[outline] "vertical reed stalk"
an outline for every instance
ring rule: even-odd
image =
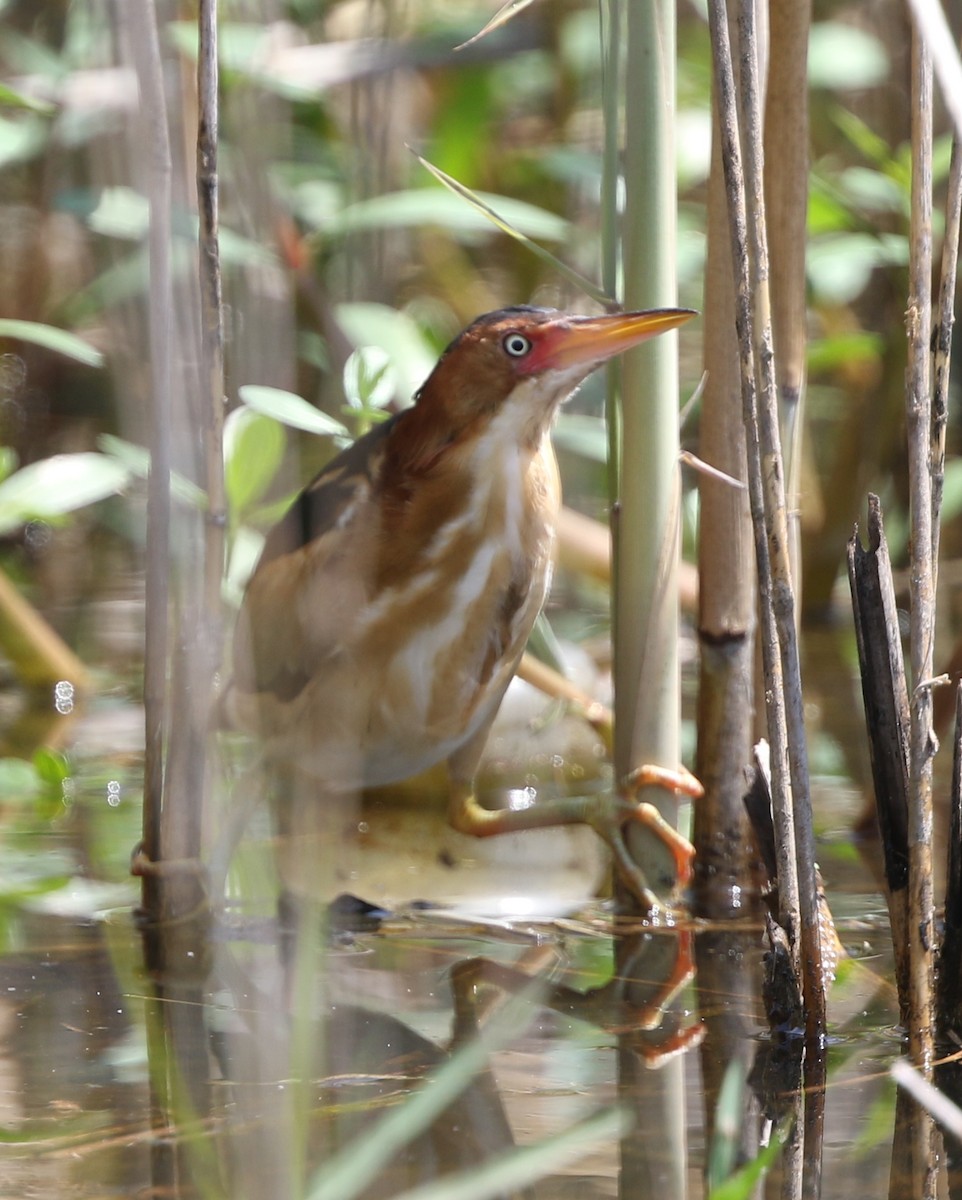
[[[801,593],[799,517],[797,502],[801,457],[806,361],[806,266],[809,139],[807,55],[812,0],[793,0],[791,4],[773,3],[769,5],[770,29],[764,129],[765,161],[764,180],[765,202],[772,250],[771,273],[772,330],[776,357],[776,381],[786,465],[786,488],[793,573],[797,595]]]
[[[205,546],[205,575],[204,602],[209,649],[216,657],[219,651],[220,601],[224,561],[226,510],[223,463],[224,375],[222,301],[219,249],[218,135],[219,127],[218,76],[217,0],[200,0],[198,17],[199,31],[199,51],[197,69],[198,121],[196,182],[199,216],[199,277],[201,308],[201,347],[207,403],[202,405],[208,507]]]
[[[644,762],[675,767],[680,760],[680,681],[678,653],[679,468],[677,342],[668,335],[627,356],[623,365],[622,462],[614,557],[615,769],[619,779]],[[676,304],[675,0],[627,4],[625,94],[625,217],[623,231],[624,300],[628,309]],[[619,1051],[619,1078],[627,1101],[657,1115],[656,1124],[622,1142],[622,1191],[637,1196],[686,1196],[685,1099],[681,1059],[674,1059],[639,1089],[630,1038],[624,1038]],[[644,830],[628,830],[629,852],[644,871],[647,850]],[[674,799],[661,792],[650,797],[672,821],[676,819]],[[630,970],[630,938],[618,946],[618,969]],[[626,906],[633,900],[621,891],[618,902]]]
[[[763,191],[764,175],[761,130],[761,103],[758,80],[758,44],[754,0],[741,0],[738,17],[741,41],[741,125],[744,139],[750,282],[754,303],[754,350],[766,532],[771,554],[772,596],[783,677],[799,904],[801,915],[800,943],[807,1025],[811,1041],[822,1038],[825,1026],[825,998],[819,921],[813,824],[796,617],[795,593],[792,576],[783,460],[781,449],[773,337],[766,210]]]
[[[825,1009],[807,759],[783,472],[778,424],[769,291],[768,250],[763,193],[757,42],[753,1],[743,0],[738,9],[740,88],[736,94],[725,3],[713,0],[709,7],[733,253],[744,417],[747,437],[749,492],[754,526],[766,699],[772,754],[772,780],[779,876],[780,915],[801,960],[809,1037],[816,1042],[824,1031]]]
[[[694,838],[696,849],[697,906],[700,912],[716,914],[732,884],[746,879],[751,854],[744,803],[746,767],[751,763],[754,716],[755,574],[748,494],[705,474],[700,476],[698,629],[700,646],[697,773],[706,793],[695,809]],[[735,298],[716,94],[712,96],[714,129],[708,199],[708,242],[704,300],[704,361],[706,378],[701,407],[699,452],[702,459],[735,479],[746,480],[745,426],[741,418],[738,348],[735,326]]]
[[[146,728],[143,827],[143,850],[148,863],[155,864],[163,857],[162,830],[165,772],[165,749],[168,721],[168,616],[170,560],[170,490],[171,444],[170,432],[172,284],[170,256],[172,163],[161,55],[154,0],[137,0],[139,20],[130,24],[141,98],[141,111],[148,129],[146,141],[149,159],[149,341],[151,392],[150,417],[150,472],[148,480],[144,695]],[[158,877],[149,871],[143,876],[143,907],[150,920],[159,920],[161,895]]]
[[[644,762],[674,767],[680,759],[677,581],[679,544],[679,470],[677,341],[669,334],[625,356],[622,373],[624,402],[622,407],[623,469],[615,546],[615,684],[616,706],[615,767],[619,779]],[[658,0],[650,4],[627,6],[627,30],[624,263],[626,308],[669,306],[676,303],[675,249],[676,215],[674,128],[674,6],[671,0]],[[675,816],[675,800],[662,794],[652,796],[671,820]],[[646,833],[634,830],[633,852]]]
[[[916,32],[912,41],[912,191],[910,237],[909,297],[906,318],[908,345],[906,392],[911,520],[910,579],[911,611],[911,644],[909,836],[909,938],[910,979],[909,1048],[917,1068],[930,1075],[933,1050],[932,1014],[934,926],[932,875],[932,779],[935,738],[933,733],[931,680],[933,675],[935,609],[930,452],[932,417],[930,365],[932,243],[932,62],[922,37]]]

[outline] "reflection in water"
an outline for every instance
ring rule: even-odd
[[[145,1194],[161,1185],[173,1195],[283,1200],[298,1195],[319,1165],[422,1093],[425,1077],[442,1067],[548,965],[544,991],[458,1096],[394,1153],[364,1194],[387,1197],[448,1172],[479,1172],[493,1157],[565,1132],[622,1099],[635,1122],[622,1144],[610,1134],[540,1182],[501,1192],[549,1200],[614,1198],[624,1169],[634,1197],[646,1194],[639,1180],[677,1171],[691,1197],[701,1196],[726,1066],[736,1060],[747,1082],[735,1125],[734,1165],[753,1157],[770,1118],[784,1119],[794,1080],[779,1065],[757,1001],[762,929],[743,917],[722,927],[704,924],[623,937],[616,971],[611,918],[596,905],[562,921],[539,917],[481,920],[464,904],[449,910],[411,905],[388,916],[343,900],[319,968],[283,976],[273,920],[226,911],[200,949],[187,939],[171,957],[183,969],[150,979],[142,965],[140,939],[128,912],[102,919],[62,915],[63,881],[102,869],[87,847],[97,821],[119,822],[122,851],[134,841],[125,772],[112,763],[78,782],[73,803],[53,825],[36,813],[5,826],[6,879],[12,899],[1,912],[0,1003],[0,1174],[7,1194],[79,1199]],[[849,890],[846,944],[866,961],[844,963],[832,994],[821,1196],[883,1195],[888,1188],[894,1095],[883,1070],[898,1049],[889,957],[879,959],[879,925],[863,916],[879,903],[839,855],[824,855],[828,885]],[[365,814],[364,846],[387,845],[412,898],[429,892],[405,863],[395,810]],[[449,842],[446,857],[435,855],[436,878],[481,886],[487,866]],[[16,854],[45,864],[51,879],[23,866],[26,877],[52,897],[14,895]],[[522,884],[520,848],[508,848],[493,877]],[[672,1105],[681,1118],[680,1164],[667,1153],[677,1142],[662,1120]],[[818,1187],[816,1166],[800,1156],[792,1170]],[[665,1056],[682,1087],[666,1094]],[[120,782],[121,805],[110,806],[111,781]],[[110,870],[123,874],[120,852]]]

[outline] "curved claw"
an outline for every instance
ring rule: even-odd
[[[704,794],[704,789],[700,781],[683,766],[676,769],[660,767],[650,764],[642,764],[631,772],[622,783],[623,790],[632,796],[645,787],[654,786],[696,799],[701,798]]]
[[[629,851],[625,841],[624,828],[628,821],[636,821],[646,826],[665,846],[672,857],[677,888],[682,889],[692,881],[694,849],[690,842],[668,823],[652,804],[631,799],[644,787],[655,786],[695,798],[703,796],[703,788],[699,781],[684,768],[676,770],[645,764],[633,771],[624,782],[620,800],[621,820],[610,820],[606,823],[593,822],[594,827],[611,848],[617,870],[623,882],[648,911],[658,906],[658,900],[648,884],[643,871]]]

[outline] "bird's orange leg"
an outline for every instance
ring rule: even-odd
[[[667,847],[674,864],[675,887],[685,887],[691,878],[693,851],[692,845],[667,822],[653,805],[633,798],[645,786],[657,786],[679,793],[696,797],[702,794],[701,784],[687,772],[647,766],[640,767],[626,780],[621,794],[563,797],[534,803],[525,808],[494,810],[484,808],[475,794],[472,777],[485,739],[480,737],[449,759],[450,781],[449,822],[457,831],[476,837],[487,837],[510,832],[572,824],[587,824],[610,846],[618,874],[631,892],[649,910],[658,906],[658,901],[626,843],[625,828],[631,820],[643,824]]]

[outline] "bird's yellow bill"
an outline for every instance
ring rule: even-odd
[[[593,317],[577,317],[565,319],[547,340],[545,365],[551,368],[564,368],[601,362],[633,347],[648,339],[675,328],[698,314],[692,309],[666,308],[637,312],[612,314]]]

